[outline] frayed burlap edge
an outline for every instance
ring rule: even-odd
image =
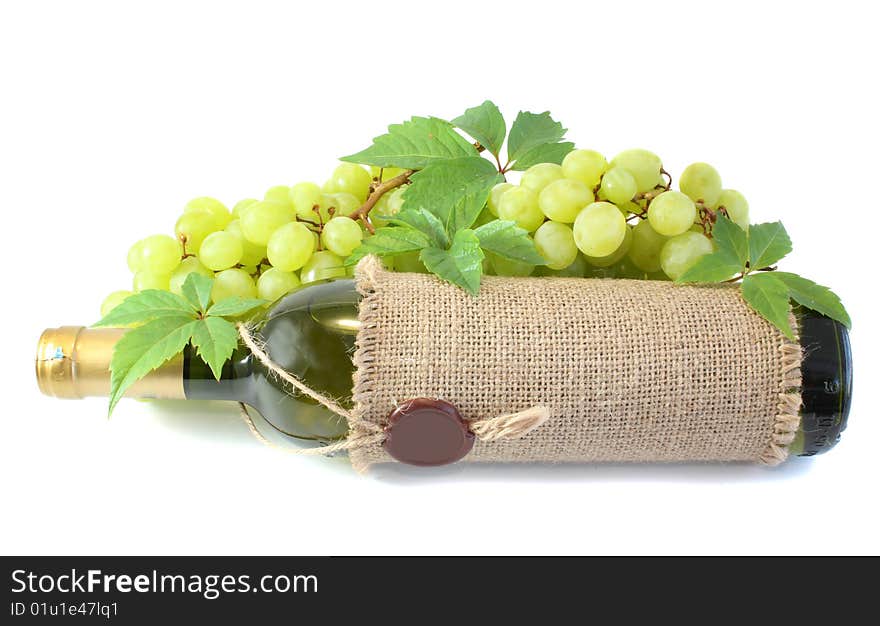
[[[376,324],[368,322],[375,319],[376,302],[370,297],[373,293],[377,274],[385,269],[378,257],[371,255],[364,258],[357,264],[355,274],[357,290],[363,297],[359,307],[359,317],[361,324],[357,339],[357,347],[353,356],[354,371],[353,380],[353,412],[354,420],[350,421],[349,439],[362,437],[368,434],[362,425],[362,417],[372,404],[373,390],[370,383],[374,380],[375,368],[375,348],[377,339]],[[359,473],[365,473],[370,464],[360,455],[351,452],[349,458],[354,469]]]
[[[797,336],[792,341],[783,336],[779,348],[781,354],[781,376],[779,398],[771,440],[759,458],[762,463],[771,466],[779,465],[789,457],[789,447],[795,438],[801,422],[800,412],[802,401],[801,391],[802,383],[801,365],[803,354]],[[790,324],[793,329],[798,328],[794,316],[790,316]]]
[[[375,319],[376,303],[372,297],[378,274],[385,271],[379,257],[371,255],[361,259],[355,270],[356,288],[363,297],[358,315],[362,323],[358,335],[357,348],[353,356],[354,370],[353,418],[350,422],[349,440],[364,437],[370,434],[363,426],[362,417],[371,409],[374,393],[371,383],[375,377],[375,350],[378,332],[376,324],[369,321]],[[789,447],[795,438],[800,425],[801,394],[802,378],[801,373],[802,349],[796,337],[792,340],[782,336],[778,348],[781,354],[781,376],[779,384],[779,400],[770,440],[758,459],[760,463],[770,466],[777,466],[789,457]],[[372,462],[353,452],[349,457],[353,468],[359,473],[365,473]],[[791,328],[797,329],[796,321],[793,314],[790,319]]]

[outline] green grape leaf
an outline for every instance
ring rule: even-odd
[[[421,169],[431,162],[438,160],[478,155],[476,148],[462,136],[457,133],[449,122],[433,117],[414,117],[406,122],[389,126],[387,134],[374,138],[372,145],[361,152],[341,158],[344,161],[380,167],[395,167],[409,169]]]
[[[676,279],[676,283],[704,283],[721,282],[729,279],[742,271],[743,266],[733,259],[725,252],[717,251],[702,257],[692,266]]]
[[[160,366],[183,350],[189,341],[195,328],[199,322],[191,316],[179,314],[162,316],[126,332],[115,345],[110,365],[111,379],[111,386],[109,412],[112,413],[113,409],[129,387],[139,379]]]
[[[793,273],[775,271],[771,275],[778,280],[784,283],[788,289],[790,298],[804,306],[843,324],[849,329],[851,325],[851,320],[839,297],[828,288]]]
[[[244,298],[240,296],[234,296],[222,300],[216,303],[209,308],[206,315],[217,317],[236,317],[262,306],[266,304],[267,300],[262,299]]]
[[[403,210],[424,208],[431,212],[442,222],[447,233],[451,238],[458,230],[470,228],[476,220],[485,205],[492,187],[503,181],[503,177],[488,160],[477,156],[438,161],[431,163],[411,177],[411,184],[404,195]]]
[[[176,317],[184,315],[194,318],[197,312],[196,308],[181,296],[162,290],[148,289],[129,296],[93,326],[100,327],[122,327],[149,322],[164,317]]]
[[[570,142],[562,142],[538,146],[529,151],[515,161],[510,169],[518,171],[523,171],[536,164],[543,163],[553,163],[560,164],[566,155],[574,149],[574,144]]]
[[[784,281],[775,276],[775,272],[764,272],[746,275],[742,283],[742,295],[747,304],[756,312],[774,325],[788,338],[794,340],[794,335],[789,318],[790,309],[789,290]]]
[[[385,218],[389,223],[416,229],[428,236],[434,246],[442,248],[448,248],[450,243],[449,238],[444,225],[435,214],[423,208],[417,209],[405,209],[396,215],[391,217]]]
[[[202,275],[192,271],[186,278],[181,288],[182,295],[198,310],[202,312],[206,311],[210,303],[213,284],[213,279]]]
[[[238,331],[233,323],[221,317],[215,317],[209,316],[197,322],[191,331],[191,341],[200,356],[209,366],[216,379],[220,379],[224,363],[230,358],[238,343]]]
[[[462,229],[455,234],[451,247],[447,250],[434,247],[427,247],[421,251],[420,259],[428,270],[444,280],[463,288],[472,295],[476,295],[479,290],[482,272],[482,263],[484,255],[480,247],[480,242],[475,232],[469,229]]]
[[[508,140],[508,163],[515,163],[540,147],[549,144],[556,144],[563,139],[566,129],[558,122],[552,119],[549,112],[538,114],[520,111],[511,128]],[[521,169],[517,164],[516,169]],[[530,160],[535,158],[533,154]]]
[[[784,257],[792,251],[792,243],[781,221],[772,223],[754,224],[749,226],[749,261],[751,269],[756,270],[770,266]]]
[[[739,265],[737,271],[743,271],[749,259],[749,238],[746,231],[722,214],[718,214],[717,219],[712,229],[712,235],[718,252],[723,252],[730,262]]]
[[[492,220],[474,230],[479,240],[481,248],[507,259],[537,265],[544,265],[544,259],[536,250],[534,243],[527,231],[517,226],[515,222],[503,220]]]
[[[451,123],[471,136],[497,158],[499,154],[506,135],[506,123],[499,109],[493,102],[486,100],[479,106],[467,109],[464,114],[452,120]]]
[[[344,265],[349,266],[355,265],[359,260],[365,256],[372,254],[382,257],[401,253],[418,251],[429,246],[433,245],[431,240],[425,233],[409,226],[390,226],[380,228],[372,235],[364,239],[360,246],[345,260]]]

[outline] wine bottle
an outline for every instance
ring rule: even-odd
[[[348,408],[351,404],[353,366],[351,358],[359,326],[358,311],[359,296],[353,280],[343,279],[306,286],[278,300],[255,321],[257,334],[273,361],[319,393],[338,399]],[[141,379],[125,394],[130,397],[199,400],[225,400],[242,402],[256,409],[261,434],[275,440],[287,438],[330,441],[346,436],[346,421],[297,391],[266,369],[249,351],[240,347],[223,369],[219,380],[189,346],[182,354]],[[793,454],[808,456],[826,451],[835,445],[847,423],[851,394],[852,366],[847,328],[806,308],[795,311],[804,355],[802,366],[802,404],[800,429],[790,449]],[[109,367],[113,345],[126,330],[122,329],[64,327],[46,330],[40,338],[35,369],[42,393],[61,398],[108,396],[110,388]]]

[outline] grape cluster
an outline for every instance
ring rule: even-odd
[[[212,300],[217,301],[231,296],[257,297],[272,301],[303,284],[348,275],[342,261],[357,248],[366,234],[361,223],[349,216],[363,204],[374,185],[397,175],[401,171],[389,169],[369,171],[359,165],[344,163],[338,166],[323,186],[310,182],[270,187],[261,200],[249,198],[236,203],[231,211],[219,200],[209,197],[196,198],[187,203],[174,228],[174,236],[161,234],[150,236],[135,243],[128,252],[128,265],[133,275],[132,291],[116,291],[104,299],[100,314],[105,315],[132,293],[148,289],[160,289],[179,294],[187,276],[193,272],[214,278]],[[388,216],[400,210],[402,199],[397,189],[382,196],[375,212]]]
[[[524,276],[534,273],[546,275],[612,277],[651,279],[677,279],[703,255],[712,252],[711,227],[720,212],[744,229],[748,229],[748,204],[740,192],[722,188],[721,178],[713,167],[704,163],[694,163],[685,169],[679,182],[680,191],[672,190],[670,177],[658,156],[644,149],[625,150],[609,161],[600,152],[578,149],[569,153],[560,164],[546,163],[535,165],[524,172],[518,186],[505,181],[496,186],[490,194],[487,208],[493,218],[511,220],[530,233],[547,266],[536,268],[530,265],[514,263],[489,255],[487,271],[500,275]]]
[[[524,171],[518,184],[503,182],[493,188],[475,227],[495,219],[510,220],[528,232],[546,265],[537,267],[487,252],[483,269],[486,274],[504,276],[576,276],[675,279],[713,248],[710,228],[721,212],[743,228],[748,229],[748,204],[740,192],[723,188],[718,172],[706,163],[695,163],[685,168],[675,192],[658,156],[644,149],[625,150],[609,161],[597,151],[581,149],[570,152],[560,164],[540,163]],[[187,203],[174,228],[174,235],[152,235],[134,244],[128,252],[128,265],[133,274],[133,291],[114,291],[101,305],[102,317],[133,292],[153,288],[179,293],[188,274],[195,272],[214,279],[212,300],[236,296],[273,301],[303,284],[351,274],[344,261],[370,233],[357,214],[377,186],[404,173],[394,168],[368,170],[356,164],[341,163],[322,186],[312,182],[269,188],[262,199],[244,199],[229,209],[217,199],[202,196]],[[386,225],[384,218],[397,214],[403,206],[406,186],[398,186],[375,198],[369,217],[370,229]],[[397,271],[427,272],[416,251],[385,258],[386,266]]]

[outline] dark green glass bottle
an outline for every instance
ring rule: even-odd
[[[274,303],[257,323],[256,330],[271,359],[313,389],[350,407],[353,375],[352,355],[359,324],[357,314],[360,297],[351,278],[312,284],[286,296]],[[189,348],[180,359],[175,359],[137,383],[128,396],[240,401],[254,408],[255,423],[262,434],[273,441],[296,439],[330,441],[346,436],[346,421],[271,374],[249,351],[241,347],[224,368],[221,379],[217,381],[205,363]],[[801,344],[804,350],[801,428],[792,447],[792,453],[807,456],[823,452],[835,446],[847,422],[852,388],[852,365],[847,329],[840,324],[807,309],[797,311]],[[66,327],[47,330],[41,339],[37,360],[37,375],[42,391],[49,395],[74,398],[109,394],[108,366],[113,344],[125,330]]]

